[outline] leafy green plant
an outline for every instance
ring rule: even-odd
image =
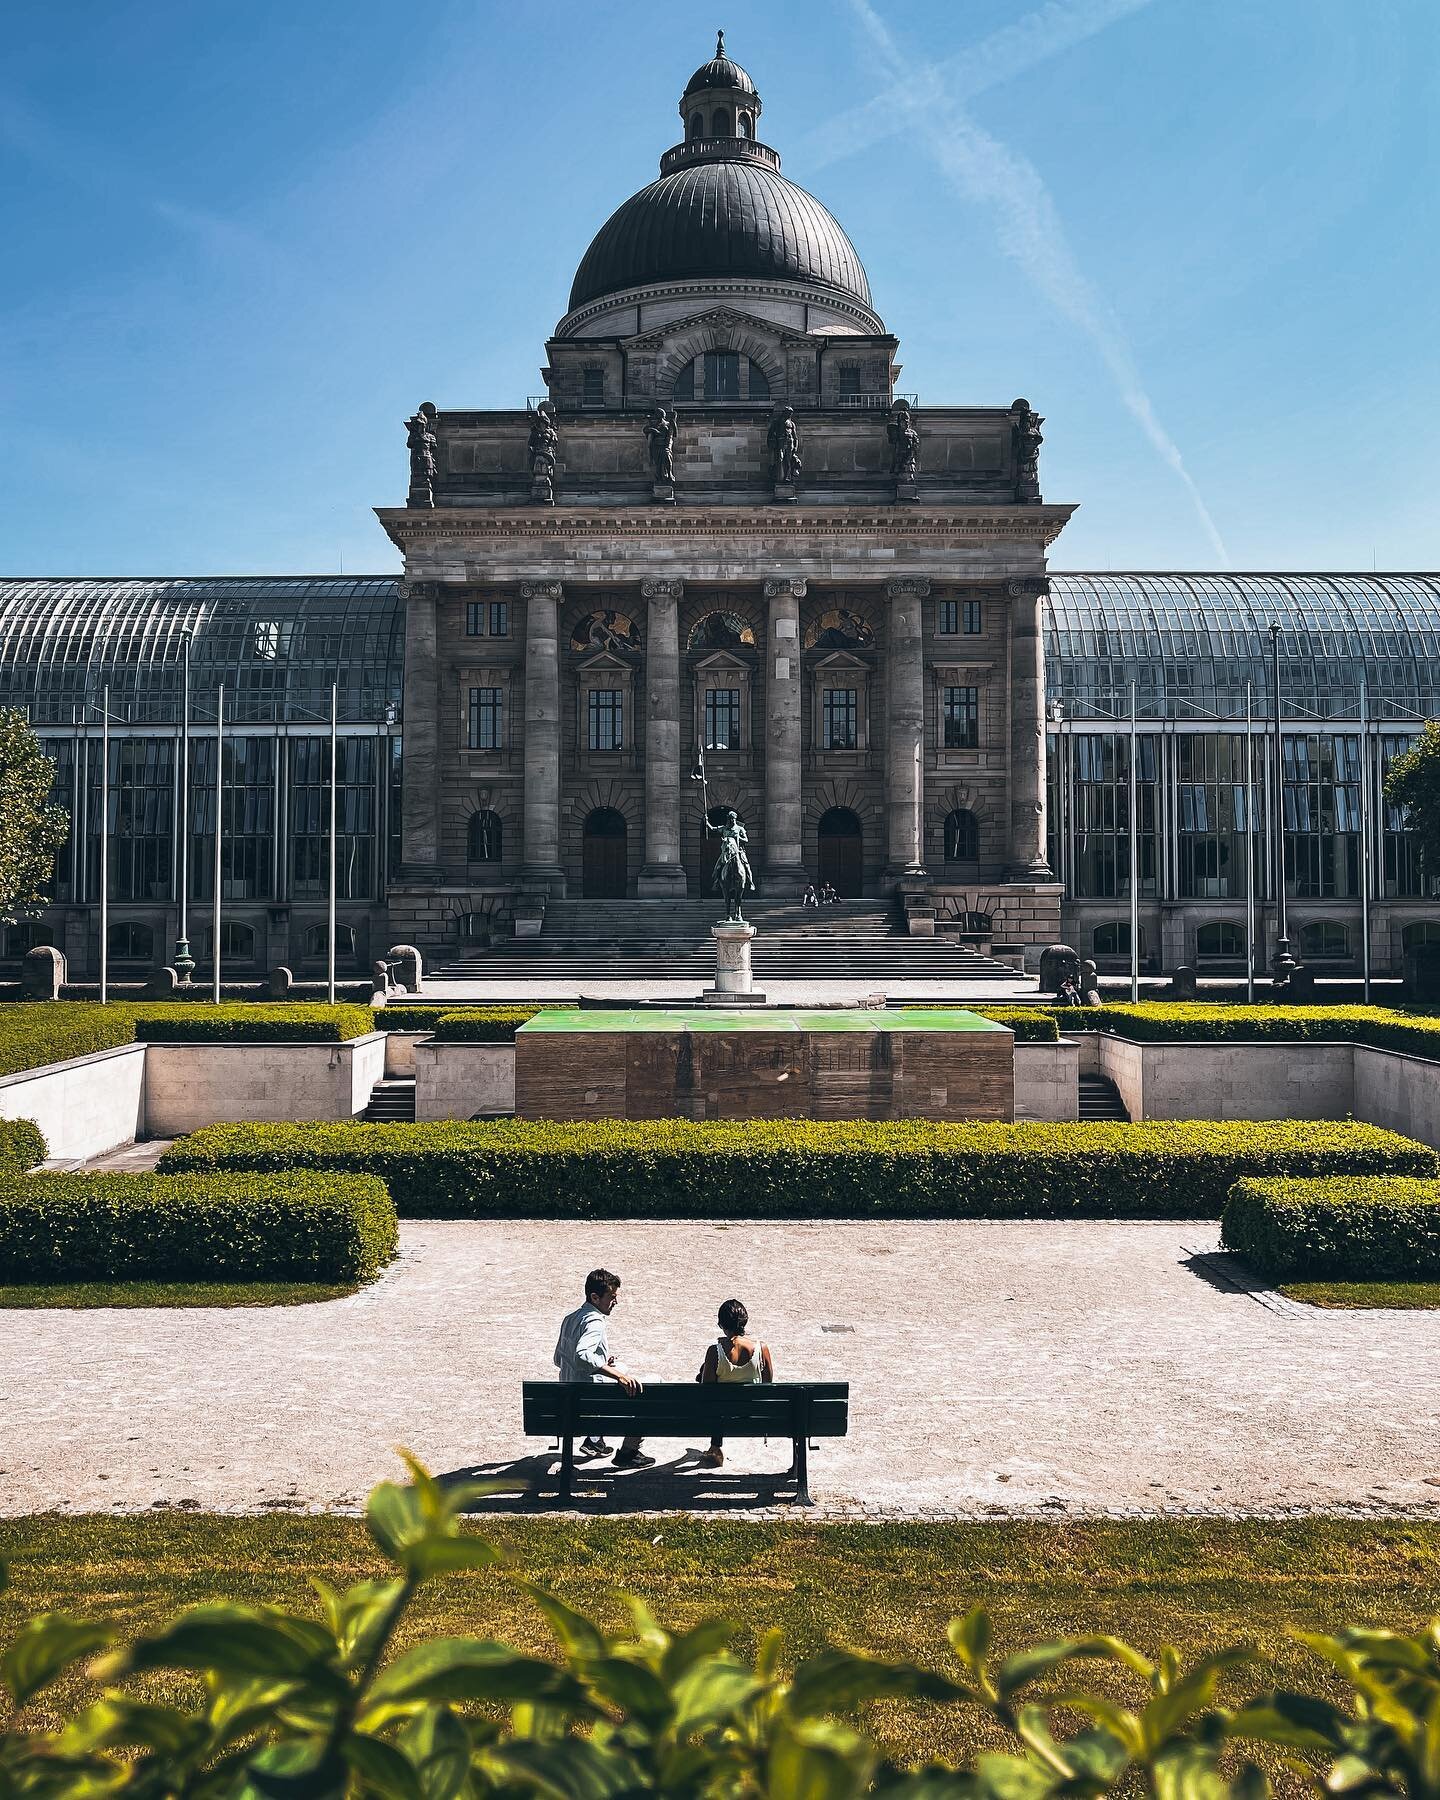
[[[1418,1280],[1440,1276],[1440,1181],[1399,1177],[1249,1180],[1238,1181],[1226,1202],[1222,1220],[1222,1243],[1246,1258],[1261,1274],[1292,1280],[1337,1277],[1353,1280]]]
[[[144,1003],[134,1009],[134,1036],[137,1041],[232,1043],[271,1042],[342,1042],[376,1030],[374,1012],[369,1007],[288,1002],[265,1005],[247,1003],[213,1006],[187,1002]]]
[[[370,1279],[396,1253],[396,1214],[384,1184],[369,1174],[299,1171],[279,1175],[87,1173],[0,1175],[0,1265],[9,1283],[139,1279],[339,1282]]]
[[[983,1017],[1006,1026],[1014,1032],[1017,1041],[1056,1041],[1060,1034],[1059,1024],[1053,1012],[1036,1008],[997,1006],[978,1006],[971,1009]]]
[[[275,1171],[305,1168],[371,1173],[384,1179],[401,1217],[756,1217],[1217,1218],[1235,1180],[1257,1175],[1435,1174],[1436,1152],[1380,1128],[1351,1122],[1207,1122],[1021,1124],[835,1121],[499,1121],[475,1123],[365,1124],[217,1123],[171,1145],[159,1162],[163,1172]]]
[[[0,708],[0,920],[11,921],[44,902],[56,855],[68,836],[69,820],[65,808],[49,803],[57,767],[45,754],[24,713],[15,707]]]
[[[1098,1008],[1056,1008],[1052,1011],[1062,1031],[1097,1031],[1134,1041],[1169,1042],[1352,1042],[1440,1060],[1440,1016],[1424,1012],[1360,1005],[1246,1005],[1217,1002],[1142,1002],[1108,1005]]]
[[[35,1122],[27,1119],[0,1120],[0,1171],[24,1171],[33,1168],[48,1156],[48,1145],[43,1133]]]
[[[53,1002],[17,1002],[0,1004],[0,1075],[18,1073],[129,1044],[134,1040],[134,1012],[130,1006],[61,1000]]]
[[[977,1606],[949,1625],[950,1667],[944,1671],[831,1646],[786,1671],[782,1635],[768,1632],[751,1662],[732,1654],[730,1625],[713,1617],[675,1635],[632,1599],[628,1628],[610,1633],[542,1586],[521,1582],[558,1641],[552,1657],[524,1654],[494,1639],[449,1635],[393,1650],[424,1584],[454,1569],[504,1568],[500,1551],[459,1517],[483,1487],[439,1484],[413,1461],[411,1485],[382,1484],[370,1495],[366,1525],[396,1573],[339,1591],[317,1580],[321,1616],[229,1603],[201,1605],[126,1643],[116,1625],[50,1612],[25,1623],[0,1656],[0,1673],[17,1709],[0,1740],[0,1794],[22,1796],[127,1794],[221,1800],[312,1800],[344,1795],[440,1800],[487,1794],[597,1800],[644,1794],[762,1800],[846,1800],[871,1792],[904,1800],[1073,1800],[1115,1792],[1173,1800],[1259,1800],[1271,1790],[1255,1752],[1282,1750],[1296,1782],[1318,1793],[1440,1796],[1440,1619],[1414,1638],[1377,1630],[1296,1636],[1332,1667],[1349,1699],[1264,1689],[1233,1707],[1222,1690],[1259,1660],[1251,1644],[1227,1646],[1187,1666],[1169,1649],[1153,1660],[1114,1636],[1056,1640],[997,1656],[988,1615]],[[989,1720],[999,1744],[959,1771],[934,1762],[909,1771],[887,1761],[862,1728],[864,1708],[880,1700],[974,1711]],[[56,1730],[28,1725],[27,1706],[62,1675],[84,1668],[96,1697]],[[158,1670],[200,1678],[194,1701],[154,1701],[134,1692],[138,1680]],[[1133,1680],[1134,1698],[1097,1694],[1076,1678],[1081,1664],[1108,1662]]]
[[[433,1029],[438,1041],[501,1043],[512,1043],[518,1029],[537,1014],[538,1008],[474,1008],[442,1012]]]
[[[1440,721],[1428,720],[1415,742],[1391,762],[1385,776],[1384,793],[1388,806],[1405,809],[1407,830],[1414,834],[1419,843],[1423,872],[1430,878],[1440,869]]]

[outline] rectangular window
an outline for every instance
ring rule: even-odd
[[[704,398],[708,402],[740,398],[740,359],[738,353],[707,351],[704,355]]]
[[[949,748],[978,748],[979,737],[978,720],[978,688],[947,686],[944,690],[943,716],[944,724],[944,747]]]
[[[938,632],[943,635],[953,635],[957,633],[959,621],[959,603],[952,599],[943,599],[938,602]]]
[[[591,690],[588,699],[588,743],[590,751],[613,751],[623,748],[623,694],[617,691]]]
[[[469,691],[468,747],[473,750],[499,750],[502,746],[502,690],[494,687],[472,687]]]
[[[494,637],[505,637],[509,636],[508,601],[492,601],[489,605],[488,619],[489,625],[489,636]]]
[[[474,637],[484,635],[484,602],[471,600],[466,605],[466,635]]]
[[[858,689],[826,689],[823,694],[823,723],[824,745],[826,749],[855,749],[858,745]]]
[[[582,403],[586,406],[604,406],[604,370],[600,367],[585,367],[582,373]]]
[[[722,690],[710,690],[705,692],[705,748],[713,750],[740,749],[740,691],[732,689]]]
[[[369,736],[340,738],[338,743],[336,812],[337,824],[336,863],[338,896],[343,899],[374,898],[377,868],[376,738]],[[294,898],[321,898],[328,891],[328,860],[330,787],[329,744],[321,735],[290,741],[289,796],[291,891]],[[231,809],[227,797],[226,832],[230,830]]]
[[[978,635],[982,633],[982,602],[977,599],[963,601],[962,612],[962,628],[964,633],[970,635]]]
[[[857,397],[861,391],[861,365],[857,363],[840,363],[838,371],[838,393],[841,398]]]

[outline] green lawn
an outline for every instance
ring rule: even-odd
[[[298,1282],[130,1282],[70,1283],[0,1286],[0,1309],[41,1309],[244,1307],[290,1306],[330,1300],[358,1292],[357,1283],[329,1284]]]
[[[1390,1309],[1415,1310],[1440,1308],[1440,1282],[1315,1281],[1280,1284],[1279,1291],[1290,1298],[1326,1309]]]
[[[1123,1633],[1148,1652],[1167,1642],[1189,1655],[1231,1640],[1256,1639],[1268,1662],[1227,1690],[1235,1698],[1278,1680],[1326,1686],[1322,1665],[1284,1637],[1286,1625],[1328,1629],[1350,1620],[1413,1629],[1440,1609],[1440,1523],[1353,1520],[1036,1523],[871,1526],[648,1519],[591,1521],[495,1519],[484,1527],[507,1547],[519,1572],[547,1581],[571,1601],[619,1624],[618,1590],[642,1594],[666,1623],[681,1624],[718,1610],[740,1622],[742,1651],[772,1622],[786,1628],[791,1654],[806,1654],[831,1639],[950,1667],[944,1622],[979,1598],[992,1609],[1001,1647],[1090,1630]],[[49,1608],[124,1619],[131,1628],[150,1627],[178,1606],[224,1596],[316,1609],[308,1575],[344,1583],[379,1574],[384,1566],[357,1521],[325,1517],[226,1518],[170,1513],[131,1518],[46,1516],[0,1522],[0,1556],[11,1561],[12,1589],[0,1597],[0,1639],[27,1615]],[[491,1633],[534,1648],[550,1642],[530,1603],[498,1572],[449,1576],[426,1589],[414,1631]],[[964,1756],[982,1742],[971,1719],[895,1705],[875,1711],[871,1728],[904,1758]],[[77,1676],[42,1698],[36,1717],[77,1705],[88,1690]],[[1093,1683],[1113,1695],[1135,1692],[1130,1677],[1097,1663]],[[148,1692],[174,1692],[175,1677],[155,1677]]]

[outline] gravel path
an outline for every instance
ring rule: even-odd
[[[577,1301],[584,1270],[603,1262],[625,1277],[612,1337],[623,1361],[644,1376],[687,1379],[698,1365],[719,1300],[738,1292],[774,1349],[781,1376],[851,1381],[852,1435],[813,1454],[811,1484],[822,1514],[857,1518],[1340,1513],[1440,1516],[1440,1313],[1323,1313],[1240,1287],[1210,1223],[689,1224],[411,1223],[402,1227],[402,1258],[376,1286],[344,1302],[271,1310],[0,1312],[0,1513],[136,1511],[162,1506],[233,1512],[357,1509],[373,1482],[396,1471],[393,1448],[405,1444],[436,1470],[509,1471],[510,1492],[489,1504],[514,1511],[534,1504],[523,1485],[554,1460],[520,1434],[520,1380],[547,1375],[558,1315]],[[788,1444],[737,1444],[724,1472],[696,1470],[691,1446],[663,1443],[654,1475],[587,1472],[577,1504],[584,1510],[764,1511],[785,1505]]]

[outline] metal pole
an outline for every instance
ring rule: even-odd
[[[109,685],[103,689],[101,746],[102,750],[99,864],[100,906],[99,981],[99,999],[103,1006],[108,1000],[108,896],[109,778]]]
[[[1368,698],[1366,676],[1362,672],[1360,686],[1360,729],[1359,752],[1361,860],[1361,903],[1363,998],[1367,1006],[1371,999],[1370,899],[1372,875],[1368,737]]]
[[[1253,812],[1253,705],[1252,684],[1247,681],[1246,726],[1244,753],[1245,793],[1244,802],[1245,824],[1246,900],[1246,986],[1247,1004],[1254,1002],[1255,958],[1255,878]]]
[[[224,683],[217,688],[215,795],[215,842],[213,876],[214,880],[212,930],[212,1000],[218,1006],[221,999],[222,860],[223,840],[223,749]]]
[[[191,657],[191,637],[188,631],[183,635],[182,721],[178,783],[179,807],[179,928],[175,954],[175,967],[181,981],[188,983],[193,975],[194,963],[188,937],[188,831],[189,821],[188,788]]]
[[[1129,801],[1130,921],[1130,996],[1132,1004],[1139,1001],[1139,899],[1138,824],[1139,788],[1137,713],[1137,685],[1133,680],[1130,684]]]
[[[330,797],[327,942],[327,997],[329,1004],[334,1005],[336,997],[337,802],[338,778],[337,748],[338,700],[338,684],[332,684],[330,723]]]
[[[1275,745],[1274,789],[1273,804],[1274,862],[1278,935],[1271,971],[1278,982],[1284,982],[1295,966],[1288,937],[1287,907],[1283,842],[1283,753],[1280,682],[1280,626],[1273,622],[1269,628],[1272,656]]]

